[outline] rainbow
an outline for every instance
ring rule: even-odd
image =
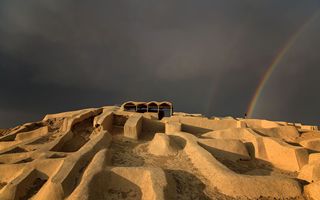
[[[298,31],[293,34],[285,44],[279,51],[269,66],[268,66],[259,83],[249,104],[247,111],[247,117],[251,118],[263,90],[274,71],[283,58],[294,44],[304,30],[317,18],[319,13],[320,13],[318,9],[305,23],[304,23],[302,27],[298,29]]]

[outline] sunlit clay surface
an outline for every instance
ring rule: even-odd
[[[106,106],[46,115],[42,121],[23,124],[14,128],[0,130],[0,199],[47,199],[52,200],[75,199],[215,199],[317,199],[319,195],[320,143],[320,134],[319,127],[295,123],[226,117],[209,119],[199,114],[191,114],[180,112],[173,112],[173,104],[169,102],[136,102],[130,101],[119,106]]]

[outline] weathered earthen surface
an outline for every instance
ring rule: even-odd
[[[124,126],[124,136],[130,138],[134,139],[138,139],[140,137],[142,130],[143,116],[139,114],[129,117],[129,118],[126,122]]]
[[[315,182],[320,181],[320,161],[318,161],[304,166],[301,170],[298,176],[298,178],[309,182]]]
[[[296,140],[300,135],[297,129],[293,126],[278,126],[280,127],[268,128],[255,128],[254,130],[258,133],[263,135],[266,136],[272,137],[279,138],[287,142],[296,142]]]
[[[320,138],[312,138],[314,139],[309,139],[301,141],[300,144],[307,149],[315,151],[320,152]]]
[[[211,154],[197,144],[197,138],[194,136],[187,133],[179,132],[181,133],[175,133],[173,134],[185,140],[185,145],[184,150],[190,158],[192,162],[199,171],[208,178],[213,187],[217,187],[219,191],[225,194],[235,197],[256,199],[262,196],[276,198],[297,198],[302,195],[301,188],[298,182],[288,178],[267,176],[266,177],[260,176],[254,176],[240,175],[230,170],[217,161]]]
[[[259,159],[269,162],[275,166],[286,170],[293,171],[299,171],[302,167],[308,163],[308,154],[307,150],[301,147],[294,146],[287,143],[276,138],[270,137],[264,137],[256,133],[250,128],[235,128],[231,129],[228,129],[217,131],[210,132],[202,135],[203,137],[223,139],[236,139],[241,140],[246,143],[249,148],[250,154]]]
[[[313,153],[309,154],[309,162],[307,163],[311,164],[316,162],[320,162],[320,153]]]
[[[166,156],[175,155],[178,153],[177,146],[172,139],[169,138],[169,136],[163,133],[156,133],[154,137],[150,143],[148,149],[151,154],[158,156]]]
[[[166,123],[165,124],[165,132],[168,133],[180,132],[182,129],[182,124],[180,122],[170,121]]]
[[[312,200],[316,200],[320,199],[320,182],[315,182],[317,183],[308,184],[310,185],[305,186],[305,192],[307,199]]]
[[[224,158],[235,161],[242,160],[250,160],[251,158],[244,143],[239,140],[229,139],[200,139],[199,138],[198,143],[209,152],[213,154],[215,157],[219,157]]]
[[[173,116],[158,120],[157,113],[137,113],[133,111],[127,111],[115,106],[100,107],[47,115],[42,121],[24,124],[13,128],[0,131],[0,200],[25,199],[71,200],[120,199],[222,199],[226,200],[237,199],[319,199],[320,164],[319,147],[320,132],[313,126],[307,126],[303,124],[228,117],[217,117],[209,119],[197,114],[177,113]]]

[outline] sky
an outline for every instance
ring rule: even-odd
[[[266,84],[258,100],[252,117],[259,118],[320,125],[320,14],[315,17],[320,8],[320,0],[259,0],[198,0],[92,0],[88,1],[80,0],[30,0],[26,1],[10,0],[1,0],[0,5],[0,127],[5,128],[28,122],[41,120],[45,114],[85,108],[119,104],[129,100],[147,101],[152,100],[167,100],[173,102],[175,111],[201,113],[207,116],[224,116],[243,117],[265,72],[292,35],[302,31],[276,67]],[[312,17],[312,21],[304,26]]]

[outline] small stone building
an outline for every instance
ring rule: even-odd
[[[158,118],[161,119],[166,116],[167,117],[172,116],[173,112],[173,106],[171,102],[165,101],[159,102],[155,101],[145,102],[141,102],[129,101],[122,104],[121,109],[125,111],[129,111],[142,113],[149,112],[158,113]]]

